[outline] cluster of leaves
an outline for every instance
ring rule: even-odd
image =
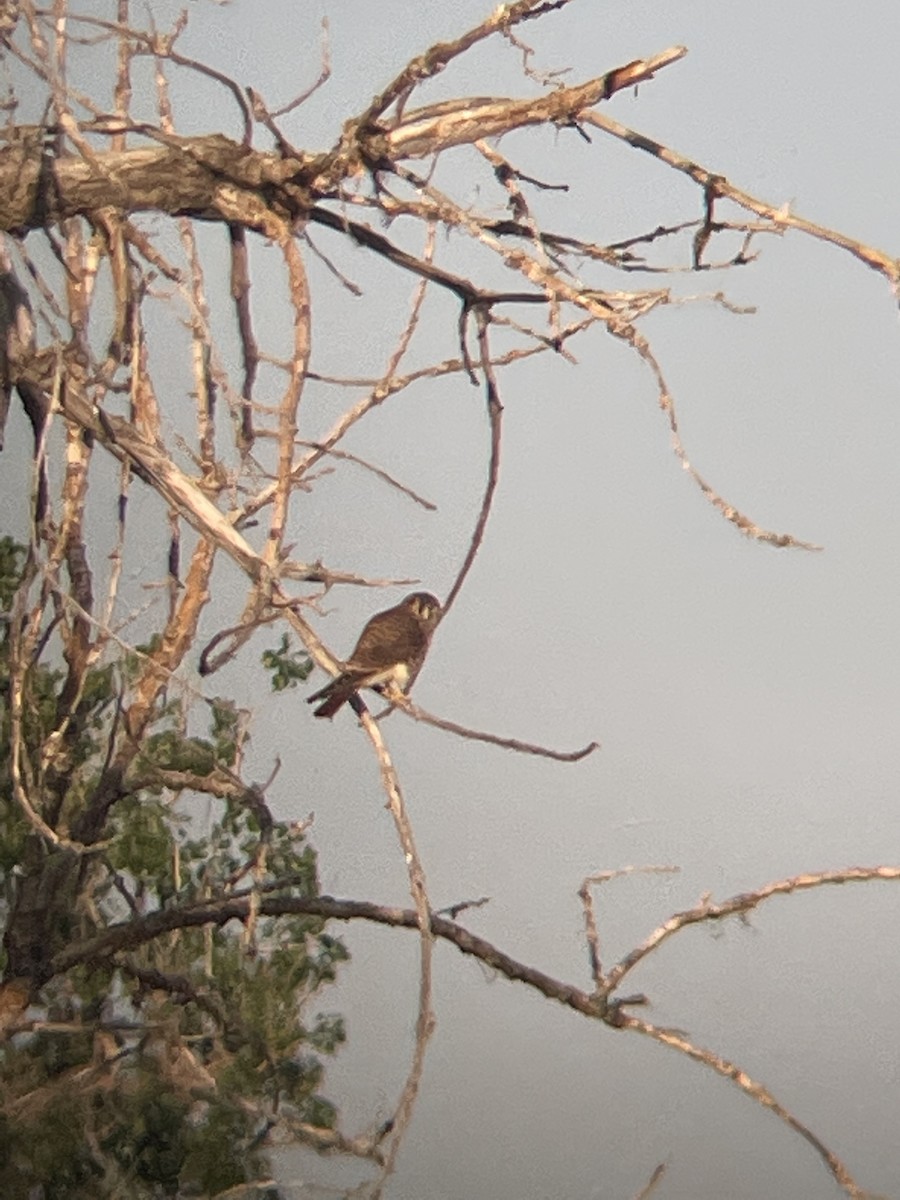
[[[273,690],[282,691],[293,687],[307,679],[313,670],[312,660],[304,650],[292,648],[288,634],[283,633],[277,649],[268,649],[263,652],[262,659],[263,668],[271,672]]]
[[[180,926],[151,938],[136,937],[129,950],[91,958],[50,979],[0,1051],[0,1195],[38,1195],[44,1200],[124,1196],[213,1195],[266,1173],[266,1134],[281,1115],[320,1129],[334,1129],[337,1112],[320,1094],[323,1056],[334,1053],[346,1036],[340,1016],[305,1016],[311,997],[334,977],[347,952],[319,918],[286,915],[247,922]],[[0,642],[0,876],[4,944],[18,916],[16,890],[35,862],[69,864],[70,889],[47,924],[54,942],[90,937],[114,925],[139,925],[154,913],[223,901],[241,891],[272,897],[310,897],[318,893],[316,854],[297,827],[273,819],[260,794],[240,780],[241,722],[233,704],[211,702],[209,726],[201,737],[191,732],[181,699],[165,698],[125,778],[124,795],[112,806],[101,848],[87,856],[50,846],[30,827],[12,796],[10,773],[9,642],[7,625]],[[112,731],[136,665],[125,655],[90,671],[79,704],[77,734],[67,758],[58,827],[75,817],[108,768]],[[37,662],[27,672],[23,730],[28,760],[35,761],[55,720],[63,672]],[[26,561],[23,549],[4,537],[0,542],[0,606],[8,614]]]

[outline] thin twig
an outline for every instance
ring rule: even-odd
[[[778,228],[793,228],[843,249],[885,277],[895,289],[900,287],[900,259],[893,258],[865,243],[791,213],[788,205],[777,207],[765,203],[732,185],[721,175],[708,169],[662,144],[594,110],[583,112],[580,119],[642,151],[650,154],[674,169],[689,176],[703,188],[708,189],[769,221]]]
[[[470,728],[430,713],[420,707],[407,698],[401,697],[396,700],[396,705],[415,719],[467,739],[484,742],[520,753],[542,757],[562,762],[578,762],[600,748],[600,743],[593,741],[575,751],[560,751],[512,738],[505,737]]]
[[[481,547],[499,478],[501,456],[502,422],[503,407],[500,399],[496,376],[491,360],[487,330],[489,317],[480,307],[476,312],[481,370],[484,378],[485,398],[490,435],[490,447],[486,482],[481,504],[465,556],[444,603],[444,617],[452,606],[461,589]]]
[[[593,886],[611,881],[613,879],[636,873],[677,873],[680,868],[673,866],[646,865],[648,866],[632,866],[599,872],[586,877],[583,881],[578,892],[584,912],[586,934],[592,978],[598,990],[609,994],[612,989],[607,979],[603,976],[599,934],[596,919],[593,897]]]
[[[626,975],[644,958],[677,932],[690,925],[719,921],[737,914],[746,914],[773,897],[821,887],[873,881],[877,879],[891,881],[900,879],[900,867],[878,866],[874,867],[853,867],[842,870],[809,873],[778,880],[753,891],[738,894],[718,904],[705,900],[693,908],[674,914],[620,961],[607,975],[607,985],[611,991],[619,987]]]
[[[679,1031],[655,1026],[625,1012],[619,1012],[618,1017],[619,1027],[635,1032],[676,1050],[683,1055],[707,1067],[732,1082],[743,1092],[769,1111],[811,1145],[842,1190],[854,1200],[865,1200],[866,1194],[856,1183],[843,1163],[808,1127],[778,1101],[763,1084],[755,1080],[734,1063],[708,1050],[694,1045]]]

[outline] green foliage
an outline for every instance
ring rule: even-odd
[[[215,698],[211,704],[211,731],[215,753],[218,761],[225,765],[232,766],[236,760],[241,738],[239,710],[231,701]]]
[[[66,1096],[57,1088],[53,1099],[41,1095],[24,1121],[21,1113],[0,1118],[0,1188],[5,1196],[27,1196],[35,1184],[43,1184],[45,1200],[67,1200],[71,1197],[88,1197],[100,1171],[92,1161],[85,1136],[83,1105],[74,1094]],[[40,1126],[39,1136],[30,1133],[34,1123]]]
[[[40,1185],[42,1200],[148,1200],[190,1192],[208,1196],[266,1173],[264,1134],[274,1112],[288,1110],[305,1122],[332,1128],[336,1109],[319,1093],[324,1073],[322,1056],[333,1054],[346,1038],[342,1019],[334,1014],[303,1015],[316,993],[333,980],[348,952],[318,917],[261,916],[250,924],[179,928],[51,979],[42,995],[50,1025],[9,1040],[0,1048],[0,1196],[25,1196]],[[245,733],[242,712],[227,698],[208,702],[206,729],[196,729],[180,694],[161,698],[126,772],[116,778],[99,852],[83,859],[50,847],[34,834],[10,793],[8,685],[0,694],[0,879],[8,896],[0,911],[5,926],[17,919],[14,897],[32,871],[53,882],[45,893],[59,910],[46,913],[47,956],[76,939],[149,914],[256,888],[263,897],[315,897],[319,890],[316,853],[293,824],[273,819],[259,794],[236,775]],[[69,829],[107,786],[121,729],[121,714],[159,639],[151,639],[141,651],[90,668],[68,720],[63,766],[37,767],[52,732],[58,728],[65,673],[53,659],[31,663],[23,685],[23,755],[30,797]],[[0,604],[9,608],[26,558],[22,548],[0,537]],[[267,664],[279,689],[304,678],[310,669],[284,640]],[[9,681],[8,639],[0,634],[0,682]]]
[[[187,772],[199,777],[204,777],[210,775],[218,763],[214,745],[206,739],[186,737],[174,729],[167,729],[146,738],[138,762],[166,771]]]
[[[206,1195],[215,1195],[236,1184],[260,1174],[264,1165],[263,1155],[253,1149],[253,1142],[247,1131],[245,1118],[237,1105],[219,1104],[211,1115],[204,1138],[193,1138],[187,1149],[184,1176],[200,1185]]]
[[[165,1194],[175,1195],[187,1152],[189,1104],[184,1098],[166,1089],[162,1081],[146,1069],[133,1098],[132,1110],[133,1122],[127,1130],[118,1120],[105,1140],[105,1149],[112,1153],[124,1170],[134,1178],[151,1183],[158,1183]],[[240,1182],[240,1176],[227,1182]]]
[[[272,673],[272,687],[275,692],[295,687],[298,683],[306,681],[313,669],[312,661],[303,649],[292,649],[288,634],[284,633],[281,638],[280,646],[276,649],[266,649],[262,655],[263,668]]]
[[[21,579],[22,570],[26,556],[26,549],[8,536],[0,536],[0,607],[5,611],[9,610]]]
[[[157,888],[162,898],[174,895],[173,862],[171,838],[171,813],[164,804],[148,796],[130,795],[118,803],[115,820],[118,831],[107,852],[108,860],[113,867],[138,883]]]
[[[98,1086],[90,1090],[78,1087],[72,1074],[65,1082],[71,1086],[48,1089],[36,1098],[30,1115],[40,1125],[40,1136],[26,1136],[23,1123],[0,1117],[0,1189],[5,1197],[26,1196],[38,1184],[47,1200],[88,1200],[102,1196],[146,1200],[183,1193],[210,1196],[269,1172],[259,1144],[260,1129],[250,1127],[239,1099],[206,1102],[194,1100],[145,1055],[139,1063],[109,1065],[97,1079]]]

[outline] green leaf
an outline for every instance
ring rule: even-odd
[[[283,633],[278,649],[266,649],[262,655],[262,663],[265,669],[272,674],[272,689],[277,692],[292,688],[309,677],[313,669],[313,662],[303,648],[293,649],[288,633]]]

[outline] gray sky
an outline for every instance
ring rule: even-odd
[[[679,876],[635,876],[606,886],[599,907],[606,960],[620,956],[672,911],[801,872],[896,861],[900,836],[897,636],[900,346],[895,302],[886,283],[842,252],[796,235],[759,240],[760,260],[736,273],[602,278],[607,287],[671,286],[680,296],[725,292],[757,315],[738,317],[709,302],[660,309],[642,324],[669,378],[690,460],[729,501],[762,525],[825,545],[818,555],[747,542],[707,504],[673,455],[651,375],[629,349],[596,329],[572,345],[579,364],[534,359],[501,379],[505,419],[501,485],[479,562],[436,640],[415,694],[425,707],[468,725],[568,749],[597,737],[603,751],[573,767],[516,756],[392,718],[387,727],[436,906],[490,895],[464,922],[512,954],[587,989],[590,985],[577,889],[586,873],[633,864],[677,864]],[[437,953],[437,1034],[390,1200],[618,1200],[635,1194],[662,1160],[669,1169],[655,1194],[666,1200],[811,1200],[839,1194],[810,1147],[725,1082],[666,1049],[590,1024],[440,947]],[[897,253],[900,6],[883,0],[854,4],[580,3],[523,29],[545,70],[571,66],[572,82],[683,42],[688,58],[605,106],[610,115],[685,153],[760,198]],[[768,1085],[875,1192],[900,1196],[897,884],[865,884],[773,901],[745,925],[683,932],[632,977],[653,1001],[647,1020],[679,1027]],[[292,535],[296,556],[371,574],[416,577],[443,595],[465,551],[487,464],[482,393],[456,378],[415,388],[380,408],[344,446],[373,460],[439,505],[430,515],[348,465],[294,499]],[[482,19],[488,3],[236,2],[224,7],[194,5],[182,48],[283,104],[316,77],[321,15],[330,17],[333,78],[284,128],[296,144],[320,150],[413,53]],[[404,904],[407,876],[368,746],[349,714],[314,723],[297,692],[271,697],[260,680],[252,692],[258,779],[283,760],[271,797],[280,815],[314,814],[324,891]],[[608,242],[699,215],[698,190],[617,143],[564,131],[511,137],[502,148],[524,170],[572,189],[535,198],[547,227]],[[356,927],[345,932],[355,958],[323,1005],[347,1013],[350,1042],[329,1073],[349,1130],[388,1116],[409,1065],[417,983],[416,938]],[[313,262],[315,370],[378,375],[407,316],[411,283],[321,230],[314,239],[366,292],[353,301]],[[439,78],[427,96],[528,93],[512,51],[496,42]],[[335,591],[321,633],[344,654],[369,613],[395,597]],[[195,83],[175,93],[182,132],[222,129],[222,93]],[[437,296],[411,363],[455,352],[455,312]],[[282,293],[256,278],[255,319],[274,341],[287,336]],[[297,1155],[286,1160],[287,1177],[339,1185],[359,1169]],[[316,437],[334,418],[336,396],[310,387],[300,435]],[[438,247],[447,268],[475,270],[478,260],[455,240]],[[234,603],[243,590],[223,571],[220,603]],[[208,236],[211,297],[222,240]],[[215,687],[246,686],[250,659]]]

